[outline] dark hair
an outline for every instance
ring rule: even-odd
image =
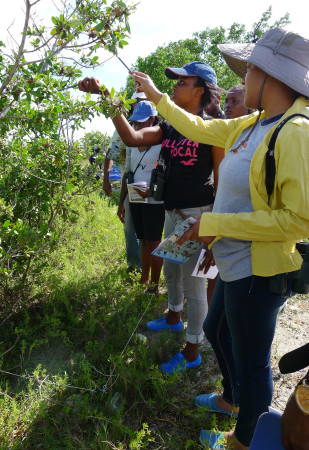
[[[196,81],[195,86],[204,88],[204,92],[201,99],[201,108],[204,108],[211,103],[215,105],[215,104],[219,105],[221,96],[221,93],[225,91],[217,86],[213,85],[212,83],[208,82],[201,78],[202,77],[196,76],[197,80]]]
[[[235,85],[230,88],[227,92],[227,94],[230,93],[239,92],[243,93],[244,91],[244,85],[240,84],[236,85]]]
[[[307,100],[309,100],[309,97],[304,95],[305,94],[300,93],[296,91],[295,92],[295,100],[300,97],[303,97]]]
[[[244,85],[240,84],[239,84],[231,87],[226,93],[227,94],[234,93],[238,93],[238,92],[243,94],[244,92]],[[254,110],[255,109],[250,109],[248,108],[244,105],[248,112],[247,113],[248,115],[252,113]]]
[[[154,116],[154,119],[153,126],[159,125],[160,124],[162,120],[161,120],[160,116]]]

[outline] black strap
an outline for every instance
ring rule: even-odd
[[[309,120],[309,117],[303,114],[296,113],[287,117],[281,122],[278,125],[274,131],[269,142],[268,149],[266,156],[266,173],[265,180],[266,188],[268,196],[268,205],[270,202],[270,197],[273,191],[274,187],[276,171],[276,167],[274,154],[277,137],[280,131],[287,121],[294,117],[299,116]]]
[[[147,147],[143,153],[143,154],[140,160],[133,173],[133,177],[134,176],[138,168],[141,164],[141,162],[143,159],[148,150],[152,147],[151,146],[147,146]]]

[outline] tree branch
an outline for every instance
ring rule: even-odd
[[[30,12],[31,5],[29,0],[25,0],[26,4],[26,10],[24,26],[22,34],[22,40],[18,50],[18,52],[15,63],[8,76],[0,88],[0,95],[1,95],[6,87],[10,82],[12,79],[18,68],[23,54],[25,43],[28,25],[29,24]]]

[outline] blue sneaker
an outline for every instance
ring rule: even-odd
[[[238,418],[238,413],[234,412],[230,412],[221,408],[217,407],[215,403],[215,397],[218,395],[214,393],[210,393],[212,394],[203,394],[199,395],[194,398],[194,404],[199,407],[206,407],[208,412],[217,413],[215,412],[226,414],[233,417]]]
[[[192,368],[197,366],[201,364],[201,358],[200,353],[198,356],[195,361],[191,362],[186,361],[186,360],[181,352],[177,352],[171,360],[159,366],[159,369],[165,374],[172,375],[176,373],[180,373],[184,372],[187,368]]]
[[[181,319],[179,323],[178,323],[174,325],[170,325],[166,323],[166,318],[164,317],[159,319],[147,322],[146,326],[149,330],[153,331],[157,331],[170,330],[176,332],[181,332],[183,329],[183,322]]]
[[[217,432],[205,430],[201,430],[200,435],[200,441],[202,445],[208,449],[213,450],[218,450],[223,449],[226,447],[224,446],[225,440],[224,433],[222,432]]]

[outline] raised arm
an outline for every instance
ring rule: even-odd
[[[244,120],[243,118],[234,119],[229,121],[217,119],[213,120],[204,120],[198,116],[187,112],[171,101],[167,94],[162,94],[156,87],[149,76],[143,73],[134,71],[132,75],[136,82],[140,83],[140,88],[147,96],[147,98],[155,103],[158,111],[162,116],[168,120],[175,129],[191,140],[197,142],[219,147],[226,148],[229,144],[229,139],[231,139],[234,132]]]
[[[135,131],[124,116],[120,115],[121,116],[117,116],[112,120],[124,144],[130,147],[149,146],[157,145],[161,143],[162,139],[162,132],[159,126],[153,127],[148,127],[141,130]],[[108,90],[102,91],[102,87],[99,80],[93,77],[87,77],[79,82],[78,86],[81,91],[90,93],[95,94],[108,94]]]

